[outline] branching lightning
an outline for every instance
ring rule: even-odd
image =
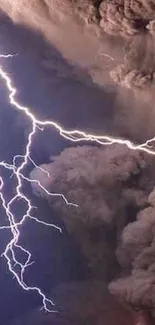
[[[33,138],[38,128],[42,130],[47,126],[53,128],[64,138],[73,142],[94,142],[100,145],[111,145],[116,144],[125,145],[132,150],[139,150],[151,155],[155,155],[155,151],[152,145],[153,141],[155,141],[155,137],[146,141],[144,144],[137,145],[128,140],[105,135],[97,135],[84,132],[86,131],[76,130],[69,130],[65,129],[58,123],[52,120],[41,120],[33,114],[30,108],[22,105],[17,101],[16,96],[17,91],[13,84],[12,80],[2,67],[0,67],[0,76],[5,83],[5,85],[8,91],[8,98],[11,105],[17,110],[21,112],[29,119],[30,125],[30,129],[25,147],[25,155],[18,155],[13,158],[12,164],[8,164],[7,162],[3,161],[0,162],[0,168],[10,171],[14,179],[15,184],[15,194],[8,202],[4,194],[4,190],[5,182],[2,176],[0,176],[0,197],[7,219],[7,225],[1,225],[0,230],[9,229],[11,232],[12,238],[7,245],[2,255],[5,257],[9,269],[21,287],[27,291],[36,291],[42,299],[42,305],[45,311],[51,312],[55,311],[54,304],[50,299],[49,300],[39,287],[31,286],[27,286],[25,279],[25,270],[33,263],[31,253],[19,243],[20,235],[20,228],[24,223],[28,219],[48,227],[53,227],[61,231],[62,231],[58,226],[44,222],[33,216],[32,212],[35,207],[31,203],[30,199],[23,193],[22,189],[24,181],[31,183],[36,183],[48,196],[52,196],[64,200],[66,204],[78,208],[76,204],[68,201],[66,197],[61,193],[50,193],[38,180],[30,179],[24,174],[25,168],[30,160],[33,163],[35,167],[40,169],[50,177],[49,173],[35,164],[31,157],[31,147],[33,142]],[[25,213],[20,220],[16,220],[16,217],[13,212],[13,208],[20,199],[27,207]],[[9,58],[14,56],[10,54],[6,55],[2,54],[0,58]],[[22,263],[17,251],[21,253],[25,261]],[[17,160],[21,162],[17,164]]]

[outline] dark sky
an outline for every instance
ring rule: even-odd
[[[51,6],[51,2],[47,0],[40,2],[31,1],[23,7],[24,0],[20,0],[17,7],[13,2],[0,0],[0,7],[6,11],[12,19],[0,14],[0,53],[18,54],[10,59],[1,59],[0,63],[7,71],[17,89],[17,99],[23,104],[29,106],[34,114],[41,119],[51,119],[70,129],[76,128],[93,132],[124,137],[139,143],[154,135],[154,31],[153,27],[154,7],[152,0],[146,1],[132,1],[124,0],[122,6],[119,1],[92,1],[80,2],[79,8],[74,2],[66,0],[62,4],[74,3],[78,15],[84,15],[86,24],[93,20],[95,25],[88,24],[86,33],[81,29],[84,21],[72,19],[72,10],[67,17],[63,15],[63,6],[59,0],[55,2],[56,8]],[[30,186],[25,185],[24,189],[37,209],[35,213],[38,217],[49,222],[53,221],[63,228],[63,234],[29,222],[21,229],[21,241],[32,252],[35,262],[27,273],[28,283],[37,284],[48,294],[55,288],[64,282],[68,284],[72,281],[86,281],[94,276],[86,247],[88,243],[94,243],[95,249],[91,245],[93,255],[104,263],[103,255],[107,256],[111,268],[109,277],[113,276],[113,266],[117,273],[131,275],[125,282],[128,298],[121,282],[112,284],[112,290],[129,302],[144,308],[154,301],[151,294],[151,301],[141,290],[145,279],[154,279],[151,254],[154,254],[154,228],[152,228],[152,216],[154,209],[154,161],[138,153],[132,153],[122,147],[106,148],[71,148],[71,143],[61,138],[54,129],[46,128],[44,132],[38,130],[32,146],[31,156],[38,165],[49,163],[51,155],[59,155],[51,168],[56,168],[56,189],[67,189],[67,194],[75,190],[73,197],[84,201],[91,192],[88,184],[94,181],[92,204],[85,213],[82,225],[75,223],[80,230],[68,232],[69,214],[64,208],[56,209],[45,199],[35,196]],[[0,81],[0,159],[10,163],[14,155],[23,153],[30,124],[28,119],[9,105],[4,81]],[[3,257],[0,261],[1,302],[0,306],[1,324],[11,325],[14,320],[40,306],[41,301],[36,295],[23,292],[8,271]],[[15,181],[3,168],[1,172],[5,179],[4,193],[8,199],[14,193]],[[1,232],[0,241],[0,254],[11,236],[8,231]],[[64,170],[68,172],[66,165],[73,168],[73,183],[63,178]],[[104,220],[99,220],[99,225],[89,223],[91,214],[97,218],[97,211],[101,217],[104,210]],[[24,211],[19,202],[14,210],[18,219]],[[132,267],[135,275],[139,301],[134,293]],[[106,226],[106,211],[114,216],[114,220]],[[94,199],[105,207],[100,210],[94,204]],[[2,207],[0,210],[2,223],[6,220]],[[25,172],[29,174],[33,167],[30,162]],[[63,169],[58,173],[59,158]],[[78,169],[83,177],[75,177]],[[96,6],[94,12],[94,7],[89,10],[92,3]],[[109,62],[106,53],[112,57]],[[94,171],[89,176],[89,168]],[[125,257],[130,255],[129,262]],[[143,232],[146,240],[142,240]],[[80,245],[80,239],[85,246]],[[83,218],[82,212],[78,217]],[[98,36],[100,24],[101,30]],[[142,282],[136,280],[142,278]]]
[[[115,94],[110,96],[97,86],[93,84],[90,76],[84,71],[77,67],[76,68],[67,63],[55,49],[47,45],[40,36],[35,35],[29,30],[13,25],[9,19],[4,17],[1,23],[1,49],[2,53],[15,53],[19,54],[12,59],[6,60],[1,59],[3,65],[12,78],[18,90],[17,95],[19,100],[26,105],[30,105],[35,113],[42,118],[52,118],[58,121],[67,127],[77,127],[90,129],[97,128],[107,131],[111,128],[111,124],[113,117],[113,106]],[[84,277],[90,273],[87,267],[87,262],[84,258],[80,250],[70,237],[64,232],[62,236],[56,230],[50,231],[29,223],[24,232],[23,240],[30,244],[36,263],[29,278],[43,287],[47,293],[54,286],[64,281],[86,278]],[[29,124],[26,118],[17,112],[8,104],[7,93],[3,82],[1,82],[0,94],[1,108],[0,147],[1,160],[10,162],[14,154],[22,154],[25,143],[25,138]],[[1,291],[1,300],[2,302],[0,310],[2,324],[7,324],[19,315],[40,304],[40,300],[35,295],[23,293],[11,276],[7,269],[4,258],[1,258],[0,265]],[[47,130],[43,134],[38,132],[38,136],[35,140],[32,151],[32,156],[37,164],[49,161],[49,155],[59,153],[59,151],[70,144],[63,140],[54,132]],[[54,213],[48,207],[47,203],[41,199],[33,198],[38,207],[39,216],[45,215],[51,222],[51,215]],[[7,174],[5,192],[8,197],[14,185]],[[9,236],[8,232],[1,232],[1,253]],[[46,60],[53,62],[53,68],[50,69],[46,68]],[[49,252],[49,246],[53,246],[57,248]],[[1,209],[2,220],[4,220],[4,214]],[[77,272],[77,265],[81,264],[80,268]],[[108,114],[103,112],[107,111],[108,106]],[[19,209],[18,213],[23,212]]]

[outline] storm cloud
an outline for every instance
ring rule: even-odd
[[[60,1],[56,0],[51,2],[47,0],[41,1],[29,1],[19,0],[21,1],[2,0],[0,3],[0,8],[10,16],[14,22],[26,25],[44,34],[47,39],[63,53],[63,55],[77,63],[90,67],[94,61],[94,57],[98,54],[100,47],[100,43],[104,43],[105,51],[113,49],[114,57],[117,57],[117,52],[112,45],[113,41],[108,42],[102,32],[118,37],[122,37],[132,43],[132,48],[136,52],[138,51],[137,46],[139,46],[139,40],[136,36],[143,36],[146,40],[152,38],[150,42],[154,42],[154,29],[155,5],[153,0],[143,0],[139,1],[133,0],[117,0],[95,1],[91,0],[87,1],[68,1],[70,0]],[[152,71],[148,73],[148,66],[140,68],[137,66],[133,68],[132,63],[132,55],[128,59],[131,66],[129,69],[124,62],[123,73],[120,68],[110,75],[122,85],[135,88],[144,87],[148,88],[148,82],[144,81],[144,74],[151,84],[153,77],[154,67],[151,66]],[[145,49],[146,54],[143,59],[147,64],[146,59],[152,50],[147,46]],[[141,37],[141,46],[144,46],[144,44]],[[104,62],[101,62],[100,70]],[[137,53],[138,58],[137,63],[140,58]],[[81,19],[80,24],[78,19]],[[133,45],[133,38],[135,44]]]
[[[47,41],[51,44],[69,61],[81,67],[86,69],[93,78],[94,82],[104,85],[113,83],[111,78],[109,76],[109,71],[116,66],[117,62],[108,59],[113,52],[114,59],[118,62],[123,58],[123,52],[120,48],[121,41],[117,42],[114,39],[109,41],[109,37],[103,31],[99,24],[100,19],[99,6],[101,1],[72,1],[68,0],[62,1],[29,1],[29,2],[22,0],[13,2],[10,0],[0,0],[0,9],[8,15],[12,19],[14,23],[26,26],[37,32],[42,34]]]
[[[136,1],[121,0],[119,1],[103,1],[100,6],[100,13],[102,18],[100,24],[107,33],[118,36],[122,36],[126,41],[127,46],[125,52],[124,62],[113,70],[110,74],[114,81],[125,87],[134,89],[136,91],[142,90],[151,91],[154,86],[154,73],[155,69],[154,56],[155,51],[154,46],[154,26],[155,8],[155,4],[153,0],[144,1],[146,0]]]
[[[74,1],[68,0],[62,1],[56,0],[51,2],[47,0],[41,1],[26,1],[22,0],[18,1],[4,0],[0,0],[0,7],[4,12],[8,14],[15,23],[25,25],[43,34],[47,40],[59,50],[65,58],[74,62],[74,63],[86,68],[93,77],[94,81],[103,85],[111,82],[108,75],[111,70],[110,75],[114,81],[124,87],[131,88],[135,91],[144,90],[148,91],[148,88],[154,87],[154,74],[155,68],[154,55],[155,51],[154,47],[155,39],[154,33],[155,9],[155,5],[153,0],[131,0],[116,0],[96,1],[92,0],[82,1]],[[114,62],[105,60],[104,53],[109,55],[113,53]],[[121,48],[125,46],[125,58]],[[94,67],[98,63],[98,71],[96,72]],[[101,48],[105,49],[101,57]],[[105,68],[108,62],[108,74]],[[120,61],[120,65],[117,65]]]
[[[26,26],[41,34],[51,45],[51,49],[46,43],[43,52],[39,47],[41,67],[46,73],[45,79],[49,81],[50,96],[50,107],[53,96],[59,88],[60,104],[64,103],[63,99],[69,96],[60,91],[66,83],[73,95],[57,116],[57,109],[53,109],[48,116],[57,118],[66,125],[76,126],[76,117],[80,124],[92,129],[106,127],[110,130],[107,118],[108,113],[114,133],[116,125],[115,120],[118,113],[114,104],[115,110],[113,115],[106,112],[104,122],[102,118],[93,120],[88,107],[93,102],[93,94],[98,91],[93,82],[99,84],[103,87],[108,84],[110,89],[116,89],[112,82],[112,78],[119,86],[128,88],[130,92],[122,91],[118,86],[118,91],[125,100],[130,99],[125,108],[131,106],[130,109],[118,124],[119,135],[133,134],[134,140],[143,140],[148,132],[154,132],[154,120],[152,100],[154,88],[155,74],[155,1],[129,1],[125,0],[89,1],[21,1],[0,0],[0,8],[17,24]],[[67,229],[80,244],[92,274],[104,282],[108,283],[115,277],[120,278],[109,285],[110,291],[120,299],[128,303],[137,310],[149,310],[154,315],[155,298],[154,277],[155,266],[154,261],[155,248],[154,213],[154,186],[155,182],[153,160],[145,155],[138,152],[132,151],[123,146],[111,146],[104,148],[92,146],[79,146],[63,150],[60,155],[51,157],[51,163],[40,165],[51,173],[51,179],[39,169],[34,169],[31,173],[31,178],[39,180],[50,191],[65,194],[69,202],[78,203],[78,208],[66,206],[62,199],[48,198],[35,182],[33,188],[34,193],[46,199],[51,207],[56,211],[58,218],[62,218]],[[139,93],[144,98],[147,94],[152,111],[142,105],[132,105],[133,95],[132,90]],[[52,145],[47,132],[42,144],[47,150],[47,157],[52,153]],[[86,92],[87,86],[92,95],[86,99],[87,104],[77,96],[77,90]],[[86,122],[80,120],[80,112],[86,112],[87,107]],[[143,117],[150,114],[151,118],[142,122]],[[134,109],[138,111],[136,120],[132,113]],[[109,101],[106,105],[109,111],[111,106]],[[76,79],[76,88],[72,85]],[[43,95],[42,104],[46,101]],[[47,90],[45,82],[44,94]],[[40,109],[39,113],[46,114]],[[74,109],[70,115],[72,105]],[[143,128],[145,123],[145,133]]]
[[[104,321],[107,325],[116,325],[116,318],[119,324],[134,325],[134,315],[129,309],[115,301],[111,295],[107,291],[107,289],[103,283],[98,281],[91,281],[87,281],[71,282],[69,284],[63,283],[56,288],[52,292],[52,296],[54,296],[56,302],[59,307],[59,313],[47,313],[35,311],[31,313],[31,315],[24,318],[22,317],[18,320],[12,323],[12,325],[37,325],[39,324],[48,325],[52,324],[57,325],[71,325],[82,324],[86,322],[92,325],[102,325]]]
[[[47,40],[51,42],[65,57],[81,64],[87,64],[88,58],[90,55],[90,61],[96,53],[96,46],[98,42],[96,38],[85,33],[81,34],[83,29],[80,24],[76,21],[76,11],[73,5],[74,2],[65,0],[65,1],[56,0],[56,1],[41,0],[31,1],[28,2],[23,0],[13,2],[9,0],[10,1],[0,1],[0,8],[10,16],[13,21],[17,23],[26,25],[43,34]],[[75,6],[78,12],[82,12],[83,14],[88,11],[92,11],[93,7],[88,6],[86,0],[85,2],[81,1],[81,6],[79,5]]]
[[[93,272],[101,273],[103,279],[110,279],[114,274],[117,268],[115,256],[115,249],[123,229],[132,217],[136,216],[136,210],[146,205],[148,193],[153,188],[153,180],[144,156],[137,152],[131,151],[123,146],[110,146],[105,148],[101,148],[88,146],[69,148],[61,152],[60,156],[55,157],[51,157],[52,163],[41,165],[42,168],[50,173],[50,178],[43,172],[36,168],[31,173],[31,179],[39,180],[43,186],[51,192],[64,194],[69,202],[77,203],[78,207],[71,207],[65,204],[62,199],[58,199],[47,196],[45,192],[39,187],[37,183],[32,184],[34,192],[38,195],[45,197],[56,210],[61,211],[62,217],[69,232],[75,236],[80,244],[84,253],[88,259]]]
[[[150,194],[148,198],[148,207],[140,211],[137,216],[137,220],[134,222],[129,224],[124,228],[120,245],[117,250],[117,255],[120,262],[123,268],[129,275],[125,276],[121,279],[117,281],[112,283],[110,286],[111,291],[122,298],[128,301],[129,303],[137,308],[142,309],[148,308],[148,310],[152,310],[154,316],[155,296],[155,289],[154,285],[155,273],[155,264],[154,260],[155,248],[155,223],[154,219],[155,207],[155,189]]]
[[[107,0],[101,2],[99,9],[100,15],[101,15],[100,26],[104,28],[104,30],[110,34],[121,35],[124,37],[130,37],[142,32],[147,27],[149,23],[151,24],[154,19],[155,15],[155,4],[153,0],[114,0]]]

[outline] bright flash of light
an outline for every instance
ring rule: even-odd
[[[0,76],[3,80],[8,91],[8,98],[11,105],[15,107],[15,109],[21,112],[29,119],[30,125],[30,130],[27,137],[27,142],[25,146],[25,155],[16,155],[13,159],[12,165],[4,161],[0,161],[0,167],[11,172],[15,182],[15,194],[8,202],[4,194],[5,181],[1,175],[0,178],[0,197],[7,219],[8,225],[4,225],[0,227],[1,230],[8,229],[11,231],[12,238],[8,243],[2,255],[5,257],[9,269],[21,287],[27,291],[36,291],[42,299],[42,307],[45,311],[50,312],[56,311],[54,307],[54,303],[49,299],[46,296],[39,287],[27,285],[25,281],[25,272],[29,266],[33,263],[31,253],[19,243],[20,235],[20,228],[27,219],[29,219],[44,226],[53,227],[62,232],[61,228],[53,224],[47,223],[33,216],[32,212],[35,207],[31,203],[31,201],[22,191],[23,182],[36,183],[47,195],[62,199],[67,205],[79,208],[75,203],[69,202],[63,193],[51,193],[37,180],[28,178],[24,173],[25,168],[30,160],[35,167],[40,169],[50,177],[49,173],[35,164],[31,157],[31,147],[33,142],[33,138],[36,133],[37,129],[43,130],[46,126],[54,128],[62,137],[73,142],[93,142],[102,145],[111,145],[116,144],[125,145],[132,150],[139,150],[151,155],[155,155],[155,151],[151,145],[155,138],[149,139],[144,144],[137,145],[128,140],[105,135],[97,135],[78,130],[68,130],[64,128],[58,123],[52,120],[41,120],[36,116],[33,113],[30,108],[22,105],[17,101],[16,96],[17,91],[13,84],[12,80],[2,67],[0,67]],[[21,217],[20,221],[16,221],[16,216],[13,212],[13,208],[19,200],[26,205],[26,213]],[[0,58],[9,58],[14,56],[10,54],[6,55],[2,54]],[[26,262],[22,262],[16,251],[20,252],[23,258]],[[21,163],[17,165],[17,160]]]

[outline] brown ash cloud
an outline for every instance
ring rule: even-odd
[[[138,309],[147,309],[151,311],[154,316],[155,296],[154,280],[155,278],[155,264],[154,260],[155,248],[155,222],[154,218],[155,206],[155,190],[153,190],[148,198],[148,207],[140,211],[137,215],[137,220],[134,222],[129,224],[124,228],[120,244],[117,250],[117,255],[123,270],[124,270],[124,276],[117,280],[113,282],[110,286],[111,291],[122,299],[125,300]]]
[[[154,18],[155,16],[155,4],[153,0],[114,0],[107,0],[102,2],[100,6],[99,10],[101,17],[100,23],[101,27],[103,27],[106,32],[110,34],[121,35],[124,37],[131,37],[137,34],[141,33]]]
[[[123,0],[117,1],[103,1],[100,6],[100,16],[101,14],[100,26],[108,33],[112,35],[121,36],[126,40],[126,46],[124,62],[123,62],[110,73],[113,80],[122,86],[133,89],[135,91],[147,91],[151,92],[154,87],[154,74],[155,68],[154,55],[155,51],[154,46],[154,28],[155,6],[154,1],[147,1],[143,0],[139,1],[133,0],[134,1]]]
[[[53,1],[45,0],[28,1],[22,0],[18,1],[4,0],[0,0],[0,8],[12,18],[15,23],[24,24],[44,34],[47,39],[62,52],[64,56],[79,64],[87,65],[91,74],[91,70],[92,60],[94,63],[94,58],[98,52],[101,44],[107,48],[109,52],[113,51],[114,59],[117,58],[117,51],[114,50],[113,44],[119,42],[120,36],[124,42],[130,44],[130,50],[126,48],[126,53],[124,62],[120,54],[120,65],[115,69],[111,73],[113,80],[123,86],[134,89],[134,91],[145,90],[150,91],[154,85],[154,73],[155,69],[154,58],[154,37],[155,5],[154,0],[111,0],[97,1],[93,0],[77,1],[66,0],[62,1],[58,0]],[[107,76],[103,76],[102,85],[106,82]],[[109,66],[109,70],[113,70],[114,66],[112,62]],[[108,42],[106,38],[106,34],[111,35]],[[101,71],[104,64],[103,60],[100,64]],[[150,56],[153,57],[150,68]],[[137,60],[134,57],[136,52]],[[115,67],[118,65],[116,61]]]
[[[74,325],[87,323],[93,325],[102,325],[104,321],[104,323],[110,325],[124,325],[122,324],[130,325],[134,325],[134,314],[127,307],[123,306],[112,297],[108,292],[106,286],[102,282],[90,280],[66,283],[62,283],[56,288],[51,293],[59,307],[59,313],[46,313],[42,311],[33,311],[31,314],[24,318],[22,317],[16,321],[11,324],[14,325],[52,325],[50,324],[59,325]]]
[[[65,193],[68,199],[79,204],[80,210],[76,211],[67,207],[60,202],[49,201],[55,209],[62,214],[66,227],[75,237],[80,244],[90,264],[90,267],[97,276],[105,281],[109,281],[119,273],[120,279],[114,282],[109,286],[112,293],[138,310],[145,310],[154,315],[155,303],[154,293],[155,295],[154,281],[155,277],[154,254],[154,204],[153,195],[154,177],[153,168],[149,165],[148,160],[138,153],[129,151],[123,147],[110,147],[105,149],[86,147],[67,149],[52,161],[49,165],[45,165],[52,173],[52,180],[48,185],[51,190]],[[0,0],[0,8],[10,16],[15,23],[25,25],[43,34],[49,42],[57,48],[68,59],[88,68],[91,74],[95,56],[102,44],[103,55],[106,47],[104,41],[108,39],[110,44],[108,49],[112,49],[112,42],[125,45],[125,57],[119,56],[120,52],[108,51],[114,55],[114,61],[110,62],[108,70],[112,70],[110,74],[117,84],[140,93],[144,96],[144,92],[148,92],[150,99],[154,91],[155,65],[155,5],[154,1],[127,1],[123,0],[87,1],[21,1]],[[43,63],[47,70],[51,70],[52,61],[46,59]],[[99,74],[103,68],[103,60],[99,61],[97,56]],[[86,25],[89,31],[93,30],[92,34],[83,34]],[[100,79],[103,86],[106,79],[101,75]],[[39,175],[34,172],[35,177],[43,177]],[[40,196],[44,195],[37,188]],[[103,36],[98,39],[98,33]],[[98,82],[98,76],[93,79]],[[67,69],[63,74],[68,75]],[[116,62],[119,57],[119,64]],[[61,65],[58,70],[62,70]]]
[[[66,195],[67,199],[78,204],[79,208],[68,207],[61,201],[56,201],[48,198],[38,186],[33,186],[34,192],[38,195],[46,198],[52,206],[57,210],[64,220],[67,229],[74,237],[79,244],[88,261],[94,276],[105,283],[112,281],[109,285],[110,292],[122,302],[128,303],[137,313],[137,322],[148,324],[152,324],[154,315],[155,303],[155,290],[154,286],[155,274],[155,265],[154,261],[155,247],[155,226],[154,215],[155,197],[153,169],[154,163],[146,156],[138,152],[131,151],[125,147],[113,146],[102,148],[87,146],[65,149],[58,157],[51,157],[52,161],[50,164],[40,166],[52,174],[51,179],[46,178],[45,175],[35,168],[31,174],[31,178],[38,179],[50,192],[60,192]],[[112,280],[117,277],[119,280]]]
[[[101,278],[105,281],[112,279],[118,267],[115,256],[115,250],[122,231],[130,219],[136,217],[136,211],[145,206],[147,202],[147,198],[149,191],[153,188],[153,184],[147,164],[144,158],[140,153],[132,151],[124,147],[112,146],[105,148],[100,148],[88,146],[70,148],[66,149],[58,156],[52,158],[52,163],[41,166],[51,174],[51,180],[43,173],[36,169],[31,172],[31,178],[40,180],[43,186],[52,192],[63,193],[69,201],[78,204],[78,208],[66,206],[61,200],[56,201],[46,195],[37,185],[32,186],[36,194],[45,197],[56,210],[61,212],[62,217],[69,232],[72,233],[80,244],[84,253],[88,260],[93,273],[95,273],[97,277]]]

